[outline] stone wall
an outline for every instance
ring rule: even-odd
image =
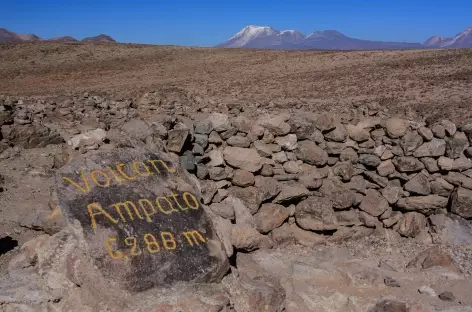
[[[203,201],[213,213],[221,236],[225,242],[228,255],[232,254],[234,248],[247,251],[261,247],[295,241],[308,246],[367,235],[398,235],[425,240],[435,240],[431,215],[450,214],[457,218],[472,219],[472,124],[470,120],[458,125],[446,120],[430,124],[381,115],[361,112],[348,118],[331,115],[325,112],[303,112],[295,109],[290,112],[263,112],[246,114],[241,106],[225,107],[225,113],[198,112],[182,115],[171,109],[172,104],[166,104],[165,109],[150,100],[133,100],[113,101],[96,96],[85,95],[60,101],[4,100],[2,115],[2,148],[5,153],[14,146],[28,148],[67,142],[71,153],[84,153],[94,149],[104,150],[122,146],[143,146],[149,149],[162,149],[175,154],[182,166],[200,180]]]

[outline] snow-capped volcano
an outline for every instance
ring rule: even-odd
[[[236,48],[260,48],[285,49],[290,48],[294,45],[300,43],[305,37],[303,34],[295,30],[287,30],[279,31],[267,26],[261,26],[249,25],[244,28],[225,42],[221,43],[218,47]]]
[[[472,27],[468,27],[462,32],[457,34],[455,37],[451,38],[444,37],[434,36],[428,39],[424,44],[426,47],[435,48],[468,48],[472,47]]]

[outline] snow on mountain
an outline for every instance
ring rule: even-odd
[[[303,34],[295,30],[289,30],[279,31],[267,26],[260,26],[250,25],[245,27],[225,42],[221,43],[218,47],[235,48],[262,48],[283,49],[287,49],[300,42],[306,37]]]
[[[434,36],[428,39],[424,44],[425,47],[436,48],[472,48],[472,27],[467,27],[463,32],[459,33],[453,38],[448,38],[444,37]]]

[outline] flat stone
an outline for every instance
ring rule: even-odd
[[[212,113],[208,118],[208,119],[212,125],[214,130],[217,132],[223,132],[229,130],[231,127],[231,123],[227,115],[219,113]]]
[[[347,210],[335,211],[335,215],[339,226],[358,226],[362,224],[359,217],[359,211],[352,209],[351,210]]]
[[[388,209],[389,205],[387,200],[377,191],[372,189],[368,189],[366,192],[366,196],[363,199],[359,207],[362,210],[366,212],[375,217],[377,217],[381,215],[384,211]]]
[[[379,157],[375,155],[371,154],[361,154],[358,160],[358,162],[366,166],[371,168],[375,168],[381,164],[381,161]]]
[[[347,138],[348,134],[344,125],[340,123],[336,123],[336,127],[332,130],[328,132],[324,133],[324,136],[327,141],[340,142],[345,142]]]
[[[439,196],[449,197],[455,186],[451,184],[442,178],[436,178],[435,180],[430,183],[431,187],[431,192],[434,194],[441,195]]]
[[[419,173],[416,175],[409,181],[404,185],[404,189],[409,192],[416,195],[429,195],[431,192],[431,188],[428,176],[422,173]]]
[[[432,140],[434,136],[432,132],[429,128],[423,126],[418,129],[418,133],[427,141],[431,141]]]
[[[281,147],[279,145],[275,144],[268,144],[263,142],[263,141],[258,140],[254,142],[254,147],[262,157],[269,157],[274,153],[279,152],[281,151]]]
[[[344,161],[348,161],[352,163],[353,164],[357,163],[358,159],[358,155],[356,151],[353,148],[349,147],[342,150],[339,155],[339,159],[344,162]]]
[[[463,132],[456,132],[452,138],[447,138],[445,139],[446,143],[446,156],[453,159],[460,158],[463,153],[469,145],[469,142],[467,137],[465,133]]]
[[[421,144],[423,144],[423,138],[415,131],[408,131],[400,140],[400,145],[404,151],[404,155],[408,156],[412,155]]]
[[[292,183],[279,185],[281,186],[281,191],[278,195],[274,200],[273,202],[277,204],[281,204],[306,197],[310,194],[309,190],[301,184],[297,182]]]
[[[223,153],[224,159],[230,166],[252,172],[258,171],[262,166],[262,159],[258,154],[257,150],[253,149],[234,147],[229,146],[224,149]]]
[[[288,134],[290,131],[290,125],[285,121],[289,119],[285,116],[286,115],[279,114],[281,115],[264,115],[259,118],[258,123],[275,135],[279,136],[283,136]]]
[[[313,142],[308,140],[303,140],[298,143],[298,146],[295,152],[297,159],[303,160],[302,161],[311,165],[322,166],[326,164],[328,157],[328,155],[326,151],[322,149]]]
[[[272,159],[277,163],[282,164],[289,160],[288,159],[286,153],[284,151],[280,151],[280,152],[272,154]]]
[[[446,301],[455,301],[455,297],[452,292],[448,291],[444,291],[446,292],[443,292],[438,296],[441,300]]]
[[[217,167],[222,166],[225,164],[223,154],[224,153],[220,150],[211,150],[208,154],[209,159],[210,157],[210,162],[207,163],[207,166],[210,167]]]
[[[274,171],[272,166],[267,164],[264,164],[262,167],[260,174],[265,177],[270,177],[274,175]]]
[[[399,199],[397,203],[397,207],[401,208],[407,211],[420,211],[423,213],[431,213],[439,209],[445,209],[448,203],[448,198],[436,195],[429,195],[427,196],[413,196]]]
[[[423,214],[416,212],[409,212],[402,215],[395,228],[401,235],[414,238],[426,227],[427,222],[425,217]]]
[[[254,184],[254,176],[251,172],[244,170],[238,169],[234,171],[233,176],[232,183],[237,186],[243,187],[250,186]]]
[[[216,131],[213,131],[209,134],[208,141],[211,144],[219,144],[223,143],[223,141],[220,136]]]
[[[209,207],[214,213],[223,218],[232,220],[235,219],[235,214],[233,206],[229,204],[225,203],[212,203]]]
[[[228,191],[233,197],[238,198],[245,204],[251,213],[251,214],[255,214],[259,209],[262,202],[263,194],[255,187],[250,186],[248,187],[243,187],[233,186],[229,188],[228,187]]]
[[[403,156],[401,157],[395,157],[392,161],[395,166],[399,172],[415,172],[424,169],[424,165],[422,162],[415,158],[410,156]]]
[[[238,250],[246,251],[247,252],[256,250],[262,248],[270,248],[273,244],[269,237],[263,235],[258,231],[254,228],[246,226],[238,225],[233,225],[231,231],[231,241],[233,246]]]
[[[200,203],[195,183],[187,173],[171,162],[169,156],[163,153],[153,153],[143,150],[124,148],[109,152],[80,156],[57,171],[56,182],[59,203],[68,222],[80,225],[94,263],[106,278],[119,283],[131,291],[141,291],[154,287],[168,286],[181,282],[199,281],[204,282],[219,281],[229,268],[226,253],[222,244],[217,237],[211,221]]]
[[[326,197],[314,197],[312,196],[298,203],[295,210],[295,218],[298,225],[302,228],[306,230],[324,231],[329,230],[335,230],[338,226],[337,219],[330,199]]]
[[[196,121],[194,124],[194,132],[197,134],[206,134],[206,135],[210,134],[213,130],[213,125],[210,120],[206,119],[207,120]]]
[[[319,190],[321,194],[329,198],[333,204],[333,208],[338,209],[346,209],[352,207],[356,199],[355,192],[349,189],[348,184],[344,184],[341,182],[333,178],[334,179],[324,179],[321,187]]]
[[[442,119],[441,124],[444,128],[448,136],[452,136],[455,134],[457,129],[455,124],[452,122],[448,120],[443,120]]]
[[[250,146],[251,142],[250,141],[247,137],[240,136],[238,135],[234,135],[236,136],[232,136],[226,141],[228,145],[236,147],[246,148]]]
[[[184,145],[186,142],[189,135],[189,130],[187,129],[175,129],[168,132],[167,147],[169,151],[177,153],[181,153]]]
[[[388,185],[384,188],[383,188],[381,192],[383,197],[385,197],[390,204],[392,205],[396,203],[399,200],[401,192],[402,192],[402,188],[400,187]]]
[[[385,177],[395,172],[395,167],[392,162],[391,160],[385,160],[384,162],[383,160],[377,168],[377,171],[379,175]]]
[[[388,182],[388,178],[387,177],[383,177],[379,175],[372,171],[366,171],[363,173],[368,180],[373,182],[374,183],[375,183],[381,187],[385,187],[386,186]]]
[[[96,144],[100,144],[106,139],[107,135],[106,131],[102,129],[98,128],[98,129],[93,130],[73,136],[68,142],[68,145],[72,146],[73,149],[77,149],[82,146],[90,146]],[[22,134],[24,135],[28,134],[26,132]]]
[[[442,156],[438,158],[438,165],[441,170],[446,171],[450,171],[453,169],[454,163],[454,159]]]
[[[444,251],[438,246],[434,246],[425,250],[420,253],[408,263],[406,267],[409,268],[428,269],[437,266],[447,268],[453,271],[458,273],[462,273],[458,266],[453,259],[448,253]]]
[[[223,180],[228,178],[228,173],[227,169],[230,169],[226,167],[210,167],[209,169],[208,167],[208,171],[210,179],[214,181],[218,181]]]
[[[441,139],[433,138],[431,141],[424,143],[420,146],[414,151],[413,156],[418,157],[435,157],[442,156],[445,154],[446,150],[446,143],[445,141]]]
[[[324,133],[329,131],[335,129],[336,126],[333,118],[331,115],[324,113],[320,115],[319,116],[315,121],[314,124],[317,129]]]
[[[290,174],[295,174],[300,172],[300,168],[299,164],[295,161],[293,161],[291,160],[284,163],[283,167],[285,171],[286,172]]]
[[[464,157],[460,157],[456,159],[454,159],[452,170],[459,171],[464,171],[469,169],[472,168],[472,160],[468,158]]]
[[[386,228],[389,228],[393,226],[398,223],[398,222],[402,217],[403,214],[401,212],[397,211],[393,211],[391,216],[389,218],[382,220],[382,222]]]
[[[254,215],[256,222],[257,229],[262,233],[267,233],[278,227],[282,225],[289,216],[291,211],[287,208],[281,205],[271,203],[267,203],[262,205],[258,212]]]
[[[333,173],[341,178],[342,181],[346,182],[350,181],[352,177],[354,174],[354,168],[350,162],[340,162],[333,166]]]
[[[442,177],[448,182],[456,186],[461,186],[465,188],[470,189],[472,190],[472,178],[470,178],[461,173],[457,172],[447,172],[449,173],[445,176]]]
[[[208,180],[204,180],[200,182],[201,186],[202,198],[204,204],[209,204],[217,192],[218,190],[217,184],[213,181]]]
[[[131,137],[137,140],[141,141],[145,141],[146,137],[152,134],[152,131],[150,126],[144,121],[140,119],[133,119],[121,125],[121,129]]]
[[[297,145],[297,136],[294,134],[288,134],[288,135],[275,138],[275,142],[283,149],[289,151],[296,149]]]
[[[298,179],[300,183],[309,189],[317,189],[322,186],[323,181],[323,177],[316,167],[305,164],[301,166],[301,173]]]
[[[451,207],[451,212],[452,212],[466,219],[472,219],[472,190],[467,189],[462,187],[458,187],[452,194]]]
[[[345,148],[346,148],[346,144],[345,143],[333,142],[326,142],[325,144],[325,148],[326,152],[330,155],[340,155]]]
[[[439,171],[439,167],[436,159],[429,157],[425,157],[420,159],[421,161],[425,166],[426,170],[430,173],[434,173]]]
[[[362,142],[367,140],[370,139],[370,134],[368,130],[364,128],[361,128],[361,127],[348,124],[346,127],[346,129],[350,138],[355,141],[358,142]]]
[[[395,118],[390,118],[386,120],[385,127],[387,133],[390,138],[397,138],[401,137],[405,135],[408,129],[408,121],[403,119],[397,118],[393,117]]]

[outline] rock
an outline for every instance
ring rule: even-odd
[[[390,217],[386,219],[382,220],[382,222],[386,228],[389,228],[398,223],[398,222],[402,217],[403,214],[401,212],[397,211],[393,211]]]
[[[348,189],[346,185],[337,180],[333,179],[325,179],[320,189],[319,188],[320,193],[330,199],[335,209],[345,209],[349,208],[353,205],[356,200],[355,192]]]
[[[444,301],[455,301],[455,297],[452,292],[446,291],[439,294],[439,298]]]
[[[351,163],[347,162],[341,162],[334,165],[333,169],[333,173],[338,176],[344,181],[346,182],[350,181],[354,173],[354,169]]]
[[[387,200],[377,191],[373,189],[367,189],[366,194],[361,203],[359,208],[364,211],[375,217],[380,216],[384,211],[388,209],[389,205]]]
[[[420,145],[423,144],[423,138],[415,131],[408,131],[400,140],[400,145],[404,151],[404,155],[408,156],[413,155],[413,154]]]
[[[216,131],[212,131],[209,136],[208,138],[208,142],[211,144],[219,144],[223,143],[223,141],[220,136]]]
[[[397,138],[401,137],[405,135],[408,129],[408,121],[403,119],[397,118],[389,118],[388,120],[387,118],[385,125],[386,131],[389,137],[392,138]]]
[[[378,175],[374,172],[370,171],[366,171],[362,174],[364,174],[366,178],[374,183],[375,183],[381,187],[385,187],[386,186],[388,182],[388,178]]]
[[[231,123],[227,115],[219,113],[212,113],[208,118],[208,119],[212,125],[214,130],[217,132],[223,132],[229,130],[231,127]]]
[[[368,311],[369,312],[409,312],[408,308],[407,310],[407,305],[404,303],[391,300],[383,300],[375,305],[373,308]]]
[[[287,116],[281,114],[279,115],[271,116],[267,115],[261,116],[258,123],[265,128],[275,135],[278,136],[282,136],[287,135],[290,131],[290,126],[286,121],[288,120]]]
[[[396,229],[401,235],[414,238],[426,227],[427,222],[425,216],[417,212],[409,212],[402,215],[402,216],[396,225]]]
[[[468,159],[470,158],[462,157],[458,157],[460,158],[454,159],[452,167],[452,170],[459,171],[464,171],[469,169],[472,168],[472,160]]]
[[[301,184],[297,182],[292,182],[294,183],[286,184],[281,184],[281,191],[278,195],[274,200],[273,202],[277,204],[281,204],[295,200],[297,200],[308,196],[310,193],[306,187],[305,187]]]
[[[232,183],[237,186],[244,187],[253,185],[255,180],[254,181],[254,176],[251,172],[244,170],[238,169],[234,171],[233,176]]]
[[[331,115],[324,113],[320,115],[319,116],[315,121],[314,124],[317,129],[324,133],[332,130],[335,129],[336,126],[334,120]]]
[[[211,150],[208,154],[209,159],[210,157],[210,162],[207,163],[207,166],[212,167],[217,167],[225,165],[224,158],[222,151],[220,150],[214,149],[216,150]]]
[[[256,187],[262,195],[262,200],[265,201],[272,199],[280,193],[281,189],[280,183],[274,178],[257,176],[255,178],[255,185]]]
[[[436,159],[428,157],[425,157],[420,159],[421,161],[425,166],[426,170],[430,173],[434,173],[439,171],[439,167]]]
[[[371,154],[361,154],[358,160],[358,162],[368,167],[373,168],[377,168],[381,163],[381,161],[379,157],[375,155]]]
[[[448,120],[442,120],[441,123],[445,130],[447,135],[449,136],[453,136],[456,132],[456,125],[452,122]]]
[[[298,203],[295,210],[295,218],[298,225],[302,228],[306,230],[324,231],[329,230],[333,230],[337,229],[338,225],[335,213],[330,200],[326,197],[317,197],[311,196],[306,199]]]
[[[446,143],[445,141],[441,139],[433,138],[431,141],[424,143],[415,150],[413,154],[414,157],[435,157],[442,156],[445,154],[446,150]]]
[[[204,204],[209,204],[216,193],[218,189],[217,184],[213,181],[205,180],[200,182],[201,186],[202,198]]]
[[[434,136],[432,131],[429,128],[425,127],[421,127],[418,129],[418,133],[427,141],[431,141],[432,140]]]
[[[437,296],[436,292],[430,286],[422,285],[418,290],[421,294],[425,294],[430,296],[435,297]]]
[[[447,207],[448,202],[448,198],[436,195],[429,195],[427,196],[414,196],[405,198],[401,198],[397,203],[397,207],[401,208],[407,211],[420,211],[426,214],[430,214],[436,210],[442,209]]]
[[[193,281],[216,281],[222,278],[228,268],[227,256],[222,244],[217,237],[207,213],[200,203],[194,182],[189,175],[170,162],[167,154],[157,154],[135,149],[118,149],[113,152],[91,154],[88,158],[80,157],[58,170],[56,176],[57,191],[60,204],[69,223],[74,223],[81,226],[93,260],[104,276],[121,284],[129,290],[140,291],[153,287]]]
[[[307,140],[303,140],[298,143],[298,147],[295,151],[297,158],[311,165],[322,166],[326,164],[328,157],[328,155],[326,151],[322,149],[313,142]]]
[[[68,145],[72,146],[73,149],[77,149],[80,147],[85,147],[92,146],[96,144],[102,144],[102,143],[106,138],[106,131],[102,129],[99,128],[97,129],[80,134],[73,137],[68,141]]]
[[[269,157],[274,153],[280,152],[281,151],[281,147],[279,145],[275,144],[269,144],[265,143],[262,141],[259,140],[254,142],[254,147],[262,157]]]
[[[357,226],[362,225],[362,223],[359,217],[359,211],[355,210],[343,210],[339,211],[335,211],[335,215],[339,226]]]
[[[386,277],[384,280],[385,285],[389,287],[401,287],[399,283],[394,279],[389,277]]]
[[[469,142],[467,137],[464,132],[456,132],[452,138],[446,138],[446,156],[453,159],[459,158],[463,153],[469,145]]]
[[[283,149],[289,151],[296,149],[297,145],[297,136],[294,134],[288,134],[288,135],[280,137],[275,138],[275,142]]]
[[[214,203],[210,205],[210,209],[217,215],[223,218],[227,219],[234,220],[234,210],[233,206],[225,203]]]
[[[271,311],[276,312],[281,312],[284,310],[285,302],[285,291],[275,280],[264,277],[257,277],[252,279],[244,274],[238,274],[237,279],[234,275],[230,275],[222,281],[231,296],[231,302],[235,312]],[[211,310],[211,312],[216,312],[219,310]],[[225,309],[220,311],[230,311]],[[199,311],[204,311],[203,309]]]
[[[344,125],[340,123],[336,123],[336,128],[328,132],[324,133],[324,136],[327,141],[340,142],[345,142],[347,138],[348,134]]]
[[[395,172],[395,167],[390,159],[388,160],[382,161],[378,167],[377,166],[377,171],[380,176],[385,177]]]
[[[413,259],[408,263],[406,267],[409,268],[428,269],[437,266],[447,268],[457,273],[461,273],[461,271],[450,255],[442,250],[441,250],[439,246],[434,246],[425,250],[420,253]]]
[[[312,122],[308,121],[305,116],[295,115],[296,116],[292,116],[288,122],[290,124],[291,130],[290,132],[295,133],[297,137],[299,140],[303,140],[310,139],[310,138],[316,129],[315,128]]]
[[[456,186],[461,186],[468,189],[472,189],[472,178],[470,178],[460,173],[456,172],[447,172],[449,173],[445,176],[442,177],[448,182]]]
[[[267,233],[278,227],[282,225],[287,218],[288,218],[290,214],[290,210],[282,205],[267,203],[268,204],[263,204],[259,210],[254,216],[256,223],[257,230],[262,233]]]
[[[413,157],[409,156],[403,156],[401,157],[395,157],[392,161],[395,166],[399,172],[415,172],[424,169],[424,164],[417,159]]]
[[[295,174],[300,172],[300,168],[299,164],[295,161],[288,161],[284,163],[283,167],[285,171],[286,172],[290,174]]]
[[[253,216],[250,211],[246,206],[243,201],[238,198],[234,197],[230,194],[223,202],[223,203],[231,205],[233,207],[236,221],[236,224],[249,227],[253,227],[253,229],[256,225],[256,222]]]
[[[457,187],[454,191],[451,198],[451,212],[452,212],[466,219],[472,219],[472,190],[461,187]]]
[[[121,125],[121,129],[132,138],[144,142],[148,136],[152,135],[152,130],[150,126],[144,121],[140,119],[133,119]]]
[[[413,194],[420,195],[429,195],[431,192],[431,188],[429,180],[427,176],[421,172],[416,175],[404,185],[404,189],[409,192]]]
[[[454,159],[442,156],[438,158],[438,165],[442,171],[449,171],[453,169],[454,163]]]
[[[367,140],[370,139],[370,134],[368,130],[367,129],[352,125],[347,125],[346,128],[350,138],[355,141],[358,142],[362,142]]]
[[[339,156],[339,159],[344,162],[351,162],[352,164],[356,164],[358,160],[358,156],[355,150],[354,149],[349,147],[342,150]]]
[[[330,155],[340,155],[345,148],[346,148],[346,144],[345,143],[333,142],[326,142],[325,144],[325,148],[326,152]]]
[[[367,213],[363,211],[360,211],[359,214],[360,219],[362,224],[366,227],[371,228],[375,228],[382,224],[380,222],[376,217],[374,217]]]
[[[208,171],[210,179],[214,181],[220,181],[228,178],[230,172],[228,172],[228,169],[231,170],[231,168],[225,167],[211,167],[207,169],[209,170]]]
[[[299,177],[299,182],[307,188],[310,189],[317,189],[322,186],[323,181],[323,177],[316,167],[304,164],[301,168],[301,174]]]
[[[431,187],[431,192],[434,194],[446,197],[450,197],[449,196],[455,187],[442,178],[438,178],[436,179],[430,183]]]
[[[254,228],[246,226],[240,225],[233,225],[231,231],[231,241],[233,246],[238,250],[247,251],[245,252],[251,251],[262,248],[270,248],[273,244],[269,237],[261,234]]]
[[[210,134],[213,130],[213,125],[211,121],[207,119],[203,120],[197,121],[194,123],[194,130],[196,134],[202,134],[206,135]]]
[[[195,156],[190,152],[187,153],[179,157],[180,166],[184,169],[191,172],[195,171],[196,166],[195,163]]]
[[[266,164],[262,166],[261,172],[260,172],[262,176],[266,177],[270,177],[274,175],[274,171],[272,166]]]
[[[392,205],[396,203],[399,200],[401,192],[402,192],[402,189],[403,188],[390,185],[387,185],[386,187],[381,190],[382,196]]]
[[[255,172],[262,168],[262,159],[258,153],[255,149],[242,148],[238,147],[231,147],[229,146],[224,149],[223,153],[224,159],[230,166],[241,169],[246,170],[250,172]]]
[[[445,128],[441,125],[440,124],[437,124],[433,125],[432,129],[431,129],[435,137],[442,139],[446,136]]]
[[[238,135],[234,135],[236,136],[232,136],[226,141],[228,145],[236,147],[246,148],[250,146],[251,143],[247,137],[240,136]]]
[[[466,220],[460,217],[453,215],[447,216],[443,214],[437,214],[429,217],[429,221],[433,238],[434,243],[438,243],[448,245],[470,245],[472,242],[472,224]]]
[[[242,188],[242,187],[233,186],[228,189],[229,193],[235,197],[243,201],[253,215],[258,211],[260,206],[262,202],[263,194],[255,187],[249,186],[251,187],[246,187]]]
[[[282,164],[289,160],[288,159],[286,153],[283,151],[280,152],[272,154],[272,159],[277,163]]]
[[[170,130],[168,133],[167,148],[169,151],[177,153],[181,153],[189,135],[189,130],[187,129],[173,129],[175,130]]]

